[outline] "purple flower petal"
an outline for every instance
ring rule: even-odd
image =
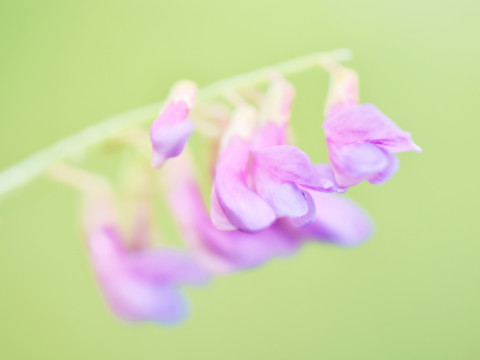
[[[152,321],[167,324],[177,323],[186,317],[188,310],[186,303],[177,286],[186,284],[199,285],[206,283],[209,277],[205,270],[196,263],[187,255],[175,250],[146,248],[133,251],[126,248],[124,241],[114,225],[93,223],[87,218],[87,230],[91,261],[103,293],[112,310],[121,318],[131,321]],[[96,228],[91,227],[92,223]]]
[[[388,180],[398,171],[399,165],[399,160],[396,156],[392,154],[388,154],[388,164],[384,170],[374,174],[368,177],[368,181],[372,184],[379,185],[384,183]]]
[[[202,265],[214,273],[226,273],[258,266],[276,256],[284,256],[292,254],[298,249],[301,243],[298,237],[287,232],[275,224],[262,231],[251,233],[237,230],[233,231],[222,231],[215,227],[210,220],[208,213],[205,208],[198,185],[191,179],[182,176],[175,176],[175,181],[170,189],[168,199],[172,209],[181,226],[182,233]],[[174,172],[169,172],[167,176],[174,176]]]
[[[421,153],[420,148],[414,143],[409,133],[402,130],[372,104],[362,104],[344,109],[333,116],[327,118],[323,126],[325,130],[330,160],[335,173],[335,177],[338,184],[345,187],[356,185],[364,180],[368,180],[373,184],[380,184],[388,180],[398,170],[398,160],[391,153],[413,150]]]
[[[237,229],[230,221],[225,214],[225,213],[219,203],[214,189],[212,189],[211,194],[211,198],[210,217],[212,222],[214,226],[220,230],[229,231]]]
[[[215,194],[221,207],[229,221],[237,228],[241,230],[254,232],[266,228],[272,224],[276,217],[271,207],[257,194],[249,188],[247,184],[246,173],[250,153],[249,148],[249,142],[237,137],[233,137],[223,151],[217,166],[214,186]]]
[[[312,237],[317,240],[331,242],[339,245],[350,246],[356,245],[366,240],[371,236],[373,229],[373,223],[368,214],[355,203],[347,197],[339,195],[314,192],[312,194],[316,207],[316,219],[311,225],[301,228],[307,237]]]
[[[307,154],[295,146],[289,145],[282,145],[257,150],[253,152],[254,161],[254,165],[260,167],[273,174],[284,181],[288,181],[317,190],[330,191],[334,190],[331,184],[331,180],[328,175],[326,179],[322,176],[326,173],[321,171],[313,165]]]
[[[391,120],[377,108],[372,104],[362,104],[349,107],[338,113],[333,116],[327,118],[323,125],[326,133],[327,141],[332,143],[351,144],[359,144],[367,142],[374,144],[387,151],[393,153],[413,150],[417,152],[421,152],[421,150],[412,140],[410,133],[402,130]]]
[[[307,213],[299,217],[291,217],[289,220],[290,224],[294,226],[295,227],[301,227],[309,225],[315,220],[316,216],[316,206],[312,196],[309,191],[304,190],[302,193],[304,197],[308,208]]]
[[[362,143],[364,144],[339,146],[336,144],[330,144],[329,147],[330,152],[329,155],[332,165],[336,172],[336,179],[339,184],[346,187],[355,185],[375,174],[385,171],[389,165],[390,159],[389,154],[385,151],[374,145],[369,143]]]
[[[257,192],[273,209],[277,217],[300,217],[306,214],[308,210],[307,202],[302,192],[295,183],[282,181],[274,175],[255,165],[253,173],[255,188]]]

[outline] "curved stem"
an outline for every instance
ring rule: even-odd
[[[101,143],[113,135],[135,124],[141,124],[153,119],[157,114],[162,105],[162,101],[153,104],[147,105],[107,119],[32,155],[23,161],[11,167],[0,173],[0,196],[13,189],[25,184],[40,175],[53,164],[61,160],[80,154],[89,147]],[[346,61],[351,58],[351,52],[347,49],[340,49],[329,52],[321,52],[308,55],[263,68],[214,83],[203,88],[199,92],[198,96],[200,100],[209,100],[221,95],[225,90],[230,88],[235,89],[244,86],[260,84],[269,81],[272,71],[286,75],[300,72],[315,66],[324,66],[333,60],[339,62]]]

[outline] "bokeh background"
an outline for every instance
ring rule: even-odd
[[[42,179],[0,200],[0,359],[465,359],[480,359],[480,241],[478,197],[479,70],[480,56],[480,2],[467,0],[339,1],[313,0],[165,1],[65,1],[1,0],[0,11],[0,170],[28,155],[107,116],[161,100],[176,79],[188,77],[202,85],[269,64],[321,50],[350,47],[356,56],[350,64],[360,72],[362,101],[375,103],[404,129],[411,131],[424,154],[401,154],[402,169],[390,182],[380,187],[364,184],[348,192],[372,214],[377,224],[375,236],[360,248],[346,249],[310,244],[293,258],[276,260],[259,269],[216,280],[209,288],[188,291],[194,307],[193,315],[186,324],[171,329],[148,324],[128,325],[114,318],[101,299],[87,260],[78,223],[78,196],[74,191]],[[318,160],[325,157],[320,122],[327,77],[318,71],[292,77],[299,90],[294,123],[300,145]]]

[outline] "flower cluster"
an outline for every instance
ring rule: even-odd
[[[153,181],[154,186],[162,189],[185,245],[183,249],[164,245],[155,245],[155,232],[152,223],[152,206],[144,205],[155,200],[156,192],[143,192],[134,201],[136,208],[132,229],[126,232],[115,213],[117,200],[111,190],[90,192],[86,203],[85,226],[92,263],[106,299],[117,315],[127,320],[158,322],[164,324],[176,323],[185,318],[188,308],[180,289],[187,285],[203,285],[216,276],[256,267],[275,257],[292,255],[306,242],[314,241],[352,247],[366,240],[372,233],[372,221],[360,207],[342,194],[349,188],[365,180],[373,184],[382,184],[398,170],[398,158],[393,154],[409,150],[420,151],[408,132],[403,131],[373,104],[358,104],[358,79],[354,71],[334,63],[328,63],[331,79],[323,126],[329,153],[329,163],[314,164],[306,153],[291,143],[290,119],[295,93],[294,87],[279,74],[272,74],[267,91],[253,90],[248,97],[239,91],[224,97],[230,98],[230,105],[206,104],[197,99],[197,87],[192,81],[181,81],[174,86],[159,116],[153,123],[150,130],[152,172],[159,181]],[[213,119],[215,131],[208,138],[211,169],[201,173],[210,180],[209,204],[205,203],[192,156],[186,145],[192,133],[202,131],[201,117]],[[203,113],[194,113],[203,106]]]

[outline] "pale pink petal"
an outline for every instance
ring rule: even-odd
[[[345,187],[356,185],[374,174],[385,171],[389,164],[390,159],[387,152],[370,143],[364,143],[356,145],[348,145],[340,146],[336,144],[329,144],[329,157],[336,174],[336,180],[338,184]]]
[[[153,283],[176,285],[202,285],[208,282],[209,277],[203,268],[193,261],[191,257],[177,250],[168,248],[154,249],[153,248],[148,250],[133,252],[129,254],[125,265],[127,270],[137,277],[140,277]]]
[[[253,172],[254,183],[256,192],[270,205],[278,217],[300,217],[306,214],[308,210],[307,202],[302,192],[297,185],[291,182],[286,182],[258,166],[255,166]]]
[[[204,267],[217,274],[232,272],[261,265],[273,257],[290,255],[298,249],[301,243],[296,237],[280,228],[275,224],[262,231],[251,233],[240,231],[223,231],[218,229],[212,223],[205,208],[201,194],[197,184],[184,172],[178,177],[174,171],[169,171],[167,177],[174,176],[175,182],[169,182],[170,186],[168,200],[174,213],[181,227],[182,233],[197,257]]]
[[[227,231],[236,230],[236,228],[229,220],[225,214],[219,203],[214,189],[212,189],[211,194],[211,198],[210,217],[212,222],[215,227],[221,230]]]
[[[388,154],[389,162],[386,168],[382,171],[374,174],[368,177],[368,181],[372,184],[379,185],[384,183],[388,180],[398,171],[399,165],[399,161],[398,157],[392,154]]]
[[[335,191],[331,184],[331,180],[327,175],[327,178],[322,177],[325,173],[316,168],[309,158],[307,154],[295,146],[289,145],[282,145],[257,150],[253,152],[254,166],[258,166],[275,175],[282,180],[291,182],[314,189],[322,191]]]
[[[299,217],[293,217],[289,218],[289,223],[295,227],[301,227],[309,225],[315,220],[316,216],[316,206],[312,196],[309,191],[305,190],[302,193],[305,199],[308,208],[307,212],[303,215]]]
[[[107,285],[104,289],[104,293],[107,301],[117,316],[129,321],[149,321],[158,322],[167,325],[171,325],[176,324],[184,320],[188,314],[188,307],[184,298],[176,287],[170,286],[153,287],[147,282],[143,282],[127,275],[123,276],[117,276],[109,280]]]
[[[115,227],[108,225],[89,231],[88,241],[92,263],[102,291],[112,310],[121,318],[131,321],[152,321],[167,324],[177,323],[184,319],[188,311],[186,304],[177,287],[184,284],[199,285],[204,284],[208,279],[209,275],[188,256],[177,251],[166,249],[144,249],[136,251],[130,251],[124,246],[124,241]]]
[[[327,118],[323,125],[326,133],[327,142],[331,143],[348,144],[359,144],[367,142],[371,143],[389,152],[393,153],[413,150],[421,153],[421,150],[412,140],[410,133],[402,130],[390,119],[372,104],[361,104],[355,106],[349,107],[334,115]]]
[[[339,185],[336,180],[334,172],[330,164],[316,164],[315,167],[316,175],[320,182],[320,186],[312,188],[320,191],[329,192],[342,193],[346,192],[347,188]]]
[[[247,183],[246,172],[250,154],[249,147],[249,142],[237,137],[233,137],[225,148],[217,165],[214,186],[215,194],[222,209],[231,224],[240,230],[249,231],[258,231],[271,225],[276,217],[270,206],[257,194],[248,187]]]

